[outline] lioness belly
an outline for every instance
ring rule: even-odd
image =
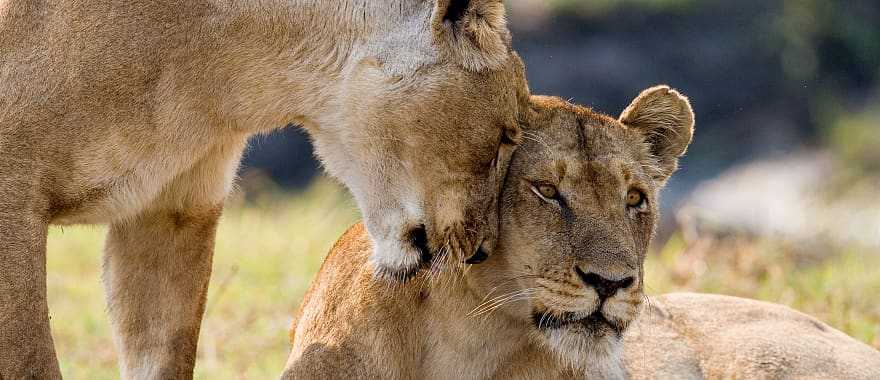
[[[107,171],[98,178],[90,178],[85,185],[65,194],[50,194],[50,214],[53,215],[51,222],[59,225],[108,223],[135,215],[147,207],[157,197],[164,185],[168,183],[178,171],[159,162],[152,161],[123,171]]]
[[[86,224],[100,224],[109,223],[135,215],[146,207],[159,191],[158,180],[140,176],[122,176],[113,187],[97,187],[85,188],[78,196],[57,200],[50,201],[50,210],[54,213],[51,223],[61,225]]]
[[[122,150],[110,142],[103,142],[116,149],[104,149],[85,154],[80,154],[73,167],[73,174],[51,187],[49,197],[49,209],[52,216],[51,223],[63,225],[78,224],[95,224],[110,223],[136,215],[156,202],[160,194],[177,178],[196,163],[205,153],[209,146],[200,147],[157,141],[153,145],[166,147],[149,153]]]

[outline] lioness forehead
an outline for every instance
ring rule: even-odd
[[[530,163],[536,166],[536,170],[551,169],[561,176],[581,176],[596,179],[609,176],[622,177],[627,180],[632,176],[638,175],[638,168],[635,164],[639,161],[642,144],[618,121],[606,115],[595,112],[588,108],[571,104],[559,98],[543,96],[531,96],[532,116],[520,148],[528,155]]]

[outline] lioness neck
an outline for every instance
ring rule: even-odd
[[[519,321],[505,316],[503,312],[493,309],[492,301],[497,301],[496,294],[481,296],[475,293],[469,283],[468,275],[447,271],[430,289],[430,295],[426,296],[424,311],[420,317],[425,323],[425,338],[422,349],[421,374],[428,378],[519,379],[573,375],[562,368],[551,354],[530,340],[528,326]]]

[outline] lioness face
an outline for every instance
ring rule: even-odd
[[[612,362],[623,331],[636,316],[643,299],[643,261],[658,218],[658,192],[675,168],[692,135],[693,115],[686,98],[664,86],[644,91],[618,120],[567,103],[557,98],[533,97],[531,128],[524,130],[523,142],[514,155],[502,194],[500,235],[497,252],[483,264],[475,266],[469,278],[488,298],[502,296],[495,301],[518,300],[503,309],[514,317],[532,325],[535,336],[563,358],[582,368]]]
[[[519,138],[521,110],[528,108],[528,94],[522,62],[510,48],[501,1],[439,1],[433,10],[434,32],[428,42],[416,37],[390,45],[389,50],[408,44],[433,52],[428,58],[386,54],[384,50],[360,60],[350,73],[344,89],[346,118],[336,124],[357,124],[367,131],[364,136],[352,136],[347,141],[359,155],[339,158],[316,142],[327,166],[351,188],[363,213],[365,224],[375,246],[372,262],[381,277],[406,280],[438,254],[449,254],[461,261],[473,256],[480,248],[490,251],[497,236],[497,200],[510,157]],[[395,32],[388,38],[400,38],[407,34]]]

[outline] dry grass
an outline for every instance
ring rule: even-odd
[[[204,379],[267,379],[279,376],[287,354],[287,327],[301,297],[329,246],[358,217],[354,205],[334,184],[319,182],[307,192],[286,198],[260,200],[247,206],[240,204],[230,206],[221,223],[214,264],[214,273],[201,337],[196,377]],[[790,248],[768,242],[698,240],[687,244],[679,236],[674,238],[647,262],[648,290],[652,293],[685,290],[715,292],[757,298],[787,304],[812,314],[859,339],[880,347],[880,303],[875,302],[880,291],[880,253],[838,252],[822,258],[803,258]],[[52,229],[49,244],[49,292],[53,331],[64,375],[69,379],[118,379],[115,353],[109,332],[100,280],[100,259],[104,228],[79,228]]]

